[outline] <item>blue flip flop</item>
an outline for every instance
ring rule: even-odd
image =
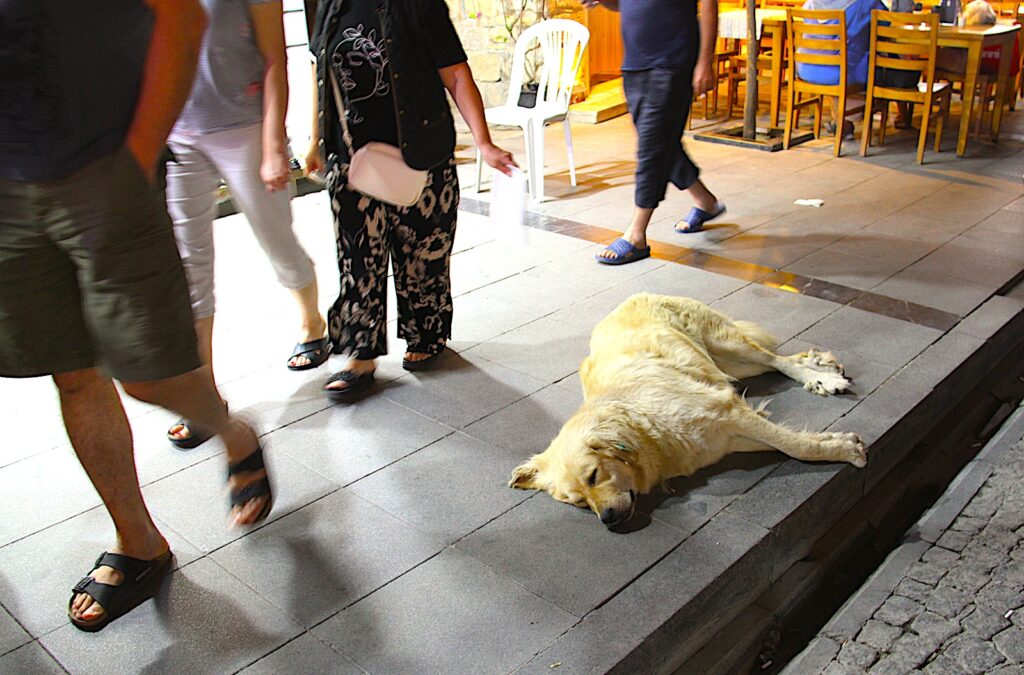
[[[677,233],[686,234],[699,232],[704,228],[704,223],[720,216],[725,213],[726,207],[723,202],[717,201],[715,205],[715,210],[711,213],[705,211],[697,207],[693,207],[687,216],[676,225],[675,230]],[[679,227],[685,223],[687,227]]]
[[[609,265],[620,265],[629,263],[644,259],[649,257],[651,252],[649,246],[641,248],[635,247],[628,241],[620,237],[610,244],[605,250],[610,251],[616,255],[613,257],[603,257],[599,255],[594,255],[598,263]]]

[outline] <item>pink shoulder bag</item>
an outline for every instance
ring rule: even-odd
[[[334,70],[328,65],[334,98],[342,129],[343,140],[348,150],[350,159],[347,174],[347,184],[353,190],[370,197],[395,206],[410,207],[416,204],[426,186],[428,175],[427,170],[416,170],[407,165],[399,148],[386,143],[373,141],[354,151],[347,123],[344,104]]]

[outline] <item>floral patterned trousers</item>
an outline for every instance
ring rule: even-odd
[[[406,341],[409,351],[433,354],[441,350],[450,336],[453,310],[450,286],[450,260],[459,201],[459,187],[454,157],[430,170],[426,186],[417,204],[411,207],[394,206],[350,190],[340,181],[337,166],[328,173],[327,185],[334,215],[341,293],[328,312],[329,333],[336,353],[346,353],[357,359],[369,360],[387,353],[386,326],[387,277],[389,257],[392,265],[398,308],[398,336]]]

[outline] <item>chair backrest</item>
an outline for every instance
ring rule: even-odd
[[[837,67],[839,71],[838,86],[845,86],[847,82],[847,42],[846,19],[844,10],[814,10],[792,9],[787,11],[787,39],[789,55],[790,82],[796,82],[798,78],[797,68],[799,64]]]
[[[939,15],[935,13],[916,14],[873,10],[871,22],[869,72],[869,87],[875,90],[878,95],[887,98],[894,92],[901,93],[904,100],[911,100],[917,92],[919,100],[930,101],[935,75]],[[920,73],[924,78],[923,87],[899,92],[902,88],[876,82],[877,69]],[[885,92],[877,92],[879,88],[885,89]]]
[[[1019,6],[1019,0],[990,0],[989,4],[995,12],[998,17],[1016,19],[1018,14]]]
[[[514,47],[509,89],[506,105],[517,106],[525,74],[527,56],[532,49],[540,49],[540,54],[536,57],[540,64],[537,74],[537,105],[565,112],[568,108],[576,78],[589,37],[589,30],[578,22],[566,19],[549,19],[537,23],[524,30],[517,40]]]

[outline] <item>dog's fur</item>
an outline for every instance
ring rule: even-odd
[[[546,450],[514,469],[510,487],[544,490],[557,500],[594,511],[607,526],[618,523],[632,516],[637,496],[658,487],[671,477],[691,474],[731,453],[777,449],[799,460],[845,461],[862,468],[866,462],[865,448],[855,433],[803,433],[766,421],[764,410],[751,408],[733,386],[734,381],[776,369],[820,396],[845,391],[850,383],[831,353],[814,350],[788,357],[774,354],[775,341],[759,325],[730,319],[693,299],[639,293],[625,301],[595,327],[591,336],[590,353],[579,368],[585,401]]]

